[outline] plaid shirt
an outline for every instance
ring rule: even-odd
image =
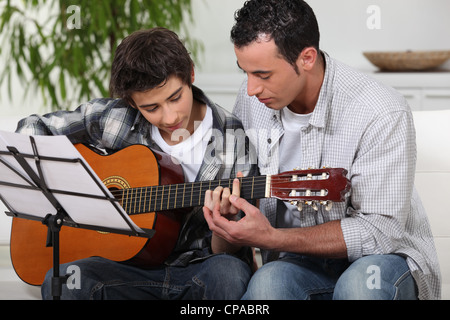
[[[316,212],[307,206],[300,214],[300,225],[304,227],[321,224],[331,220],[340,220],[350,262],[367,255],[395,253],[405,257],[418,286],[420,299],[440,299],[440,271],[432,234],[426,214],[414,186],[416,156],[415,133],[412,115],[406,101],[399,93],[340,63],[325,55],[326,63],[325,76],[317,104],[308,125],[302,129],[298,147],[302,149],[302,158],[298,168],[342,167],[348,169],[348,177],[352,183],[352,189],[343,203],[335,203],[330,213],[321,208]],[[234,112],[242,121],[250,140],[257,149],[259,167],[262,174],[277,174],[279,170],[279,142],[284,132],[279,112],[269,109],[254,97],[248,97],[244,82],[237,99]],[[265,199],[260,201],[260,207],[272,224],[276,226],[276,199]],[[263,260],[269,260],[275,256],[269,252],[263,252]]]
[[[20,121],[16,132],[31,135],[66,135],[72,143],[79,143],[88,144],[111,153],[134,144],[140,144],[148,146],[156,150],[161,150],[151,137],[151,124],[136,110],[120,99],[97,99],[81,105],[75,111],[59,111],[41,116],[33,115]],[[240,121],[228,112],[209,100],[200,89],[193,86],[194,98],[205,103],[212,109],[213,119],[213,134],[196,180],[212,180],[233,178],[240,170],[245,176],[257,174],[256,161],[249,156],[249,151],[248,139],[241,137],[245,134]],[[194,260],[205,259],[211,255],[210,244],[211,233],[203,216],[202,207],[196,207],[189,213],[185,215],[185,220],[175,250],[166,262],[170,265],[185,265]],[[237,255],[248,262],[251,256],[249,249],[245,248]]]

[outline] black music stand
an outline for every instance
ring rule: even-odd
[[[62,286],[69,276],[60,276],[59,265],[59,234],[62,226],[66,226],[139,237],[151,238],[156,231],[148,229],[141,229],[132,222],[119,204],[118,200],[113,197],[80,155],[76,157],[63,157],[47,156],[39,154],[38,149],[37,137],[29,136],[29,141],[33,153],[22,152],[3,138],[0,131],[0,142],[3,142],[3,148],[0,147],[0,200],[4,203],[8,210],[5,214],[10,217],[41,221],[48,229],[47,241],[45,245],[53,248],[53,263],[52,294],[54,300],[60,300]],[[46,178],[50,175],[44,168],[43,163],[63,163],[74,164],[81,167],[91,179],[89,183],[97,185],[99,194],[87,194],[79,191],[54,189],[49,188]],[[107,227],[97,224],[88,224],[74,220],[70,213],[65,208],[64,200],[58,200],[58,196],[66,196],[60,199],[74,198],[78,201],[89,199],[98,201],[110,209],[108,213],[118,215],[123,224]],[[10,196],[18,191],[37,192],[40,197],[51,204],[47,208],[52,208],[50,213],[35,212],[40,208],[33,208],[34,212],[21,212],[15,209],[19,203],[16,196]],[[7,133],[8,141],[17,136]],[[20,140],[23,144],[23,135]],[[3,190],[6,195],[2,194]],[[45,139],[45,137],[38,138]]]

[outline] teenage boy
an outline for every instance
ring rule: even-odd
[[[81,105],[74,111],[59,111],[41,116],[33,115],[19,122],[17,132],[32,135],[66,135],[71,142],[88,144],[112,153],[134,144],[142,144],[171,155],[183,168],[186,182],[223,179],[237,176],[239,171],[244,175],[255,174],[256,166],[250,164],[248,153],[249,147],[246,139],[229,133],[243,132],[240,121],[208,99],[201,90],[194,86],[194,65],[187,50],[174,32],[163,28],[156,28],[136,32],[124,39],[117,49],[112,66],[110,89],[116,98],[97,99]],[[64,284],[61,299],[240,299],[251,276],[251,252],[250,248],[233,245],[211,234],[200,207],[195,207],[185,218],[176,248],[164,264],[149,271],[98,257],[87,258],[61,266],[61,274],[65,274],[68,265],[77,265],[80,269],[82,285],[80,289],[69,290]],[[42,287],[43,299],[51,298],[51,272],[49,272]]]

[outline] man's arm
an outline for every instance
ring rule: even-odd
[[[224,239],[231,244],[257,247],[263,249],[287,252],[293,252],[308,255],[331,258],[347,258],[347,250],[340,225],[340,221],[338,220],[315,226],[303,228],[279,229],[272,227],[266,217],[261,213],[259,209],[249,203],[245,200],[236,196],[232,195],[229,199],[232,206],[245,212],[245,217],[238,221],[231,221],[222,216],[220,212],[220,206],[217,201],[212,211],[206,205],[204,208],[204,214],[210,228],[216,235]]]

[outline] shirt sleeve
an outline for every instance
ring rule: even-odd
[[[413,189],[416,158],[415,134],[412,115],[409,111],[396,111],[381,116],[373,122],[362,137],[359,151],[356,155],[351,171],[352,193],[350,203],[345,218],[340,221],[347,248],[349,260],[353,261],[363,256],[373,254],[385,254],[394,252],[400,245],[408,215],[411,209],[411,198]]]
[[[16,132],[31,135],[66,135],[72,143],[80,143],[91,144],[100,147],[102,143],[106,145],[113,145],[120,135],[124,135],[126,130],[130,128],[135,117],[131,115],[128,107],[119,100],[109,99],[98,99],[82,104],[74,111],[59,111],[42,115],[32,115],[19,121]]]
[[[75,111],[58,111],[42,115],[35,114],[21,120],[18,124],[16,132],[31,135],[65,135],[69,137],[72,142],[80,142],[87,134],[89,127],[85,124],[89,123],[93,123],[92,118],[95,117],[95,106],[91,103],[81,104]]]

